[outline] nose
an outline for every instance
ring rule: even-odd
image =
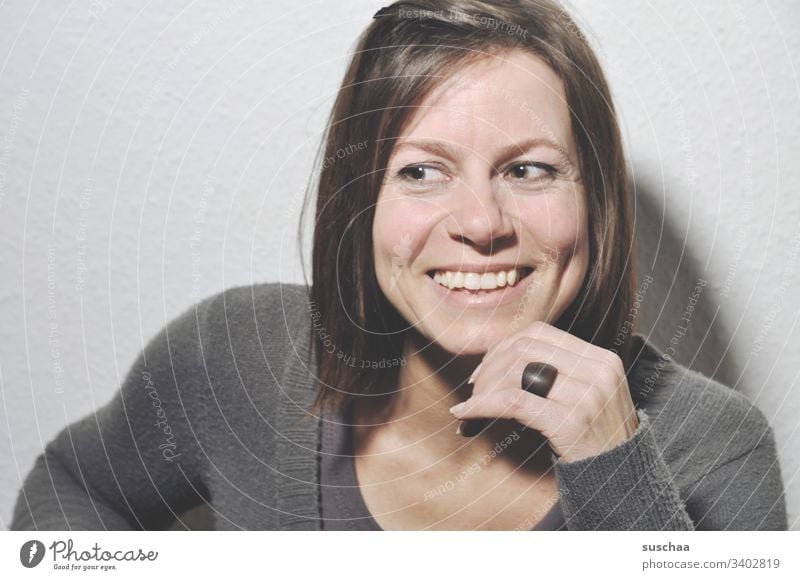
[[[513,223],[503,204],[502,193],[494,192],[489,180],[481,182],[462,183],[460,190],[454,201],[455,206],[451,213],[449,232],[453,239],[481,248],[489,248],[496,250],[512,241],[514,234]]]

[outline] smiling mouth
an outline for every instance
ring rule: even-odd
[[[440,270],[432,270],[427,273],[436,283],[452,291],[474,294],[486,294],[517,285],[535,270],[530,267],[520,267],[506,271],[479,273],[475,272],[460,272]]]

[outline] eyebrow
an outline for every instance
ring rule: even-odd
[[[502,147],[498,152],[498,156],[501,162],[523,153],[535,147],[544,146],[556,151],[566,160],[571,163],[571,160],[564,147],[555,141],[545,137],[538,137],[523,140],[519,142]],[[458,156],[454,147],[445,142],[425,139],[409,139],[399,141],[395,148],[396,152],[403,148],[407,148],[411,147],[426,151],[432,154],[452,160],[455,160]]]

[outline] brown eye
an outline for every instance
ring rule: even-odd
[[[509,167],[507,172],[514,180],[537,179],[548,178],[554,176],[556,171],[553,167],[545,164],[529,162],[517,163]]]
[[[422,166],[414,166],[401,169],[398,174],[400,175],[416,181],[424,180],[425,176],[426,168]]]
[[[419,186],[430,185],[445,182],[446,178],[441,170],[435,167],[428,165],[410,165],[399,170],[395,175],[400,179],[407,182],[413,186]]]

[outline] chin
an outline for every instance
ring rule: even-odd
[[[427,329],[422,333],[428,341],[434,341],[438,346],[454,356],[468,356],[483,355],[498,342],[513,333],[510,321],[504,319],[500,321],[450,324],[449,326],[445,324],[435,329]]]

